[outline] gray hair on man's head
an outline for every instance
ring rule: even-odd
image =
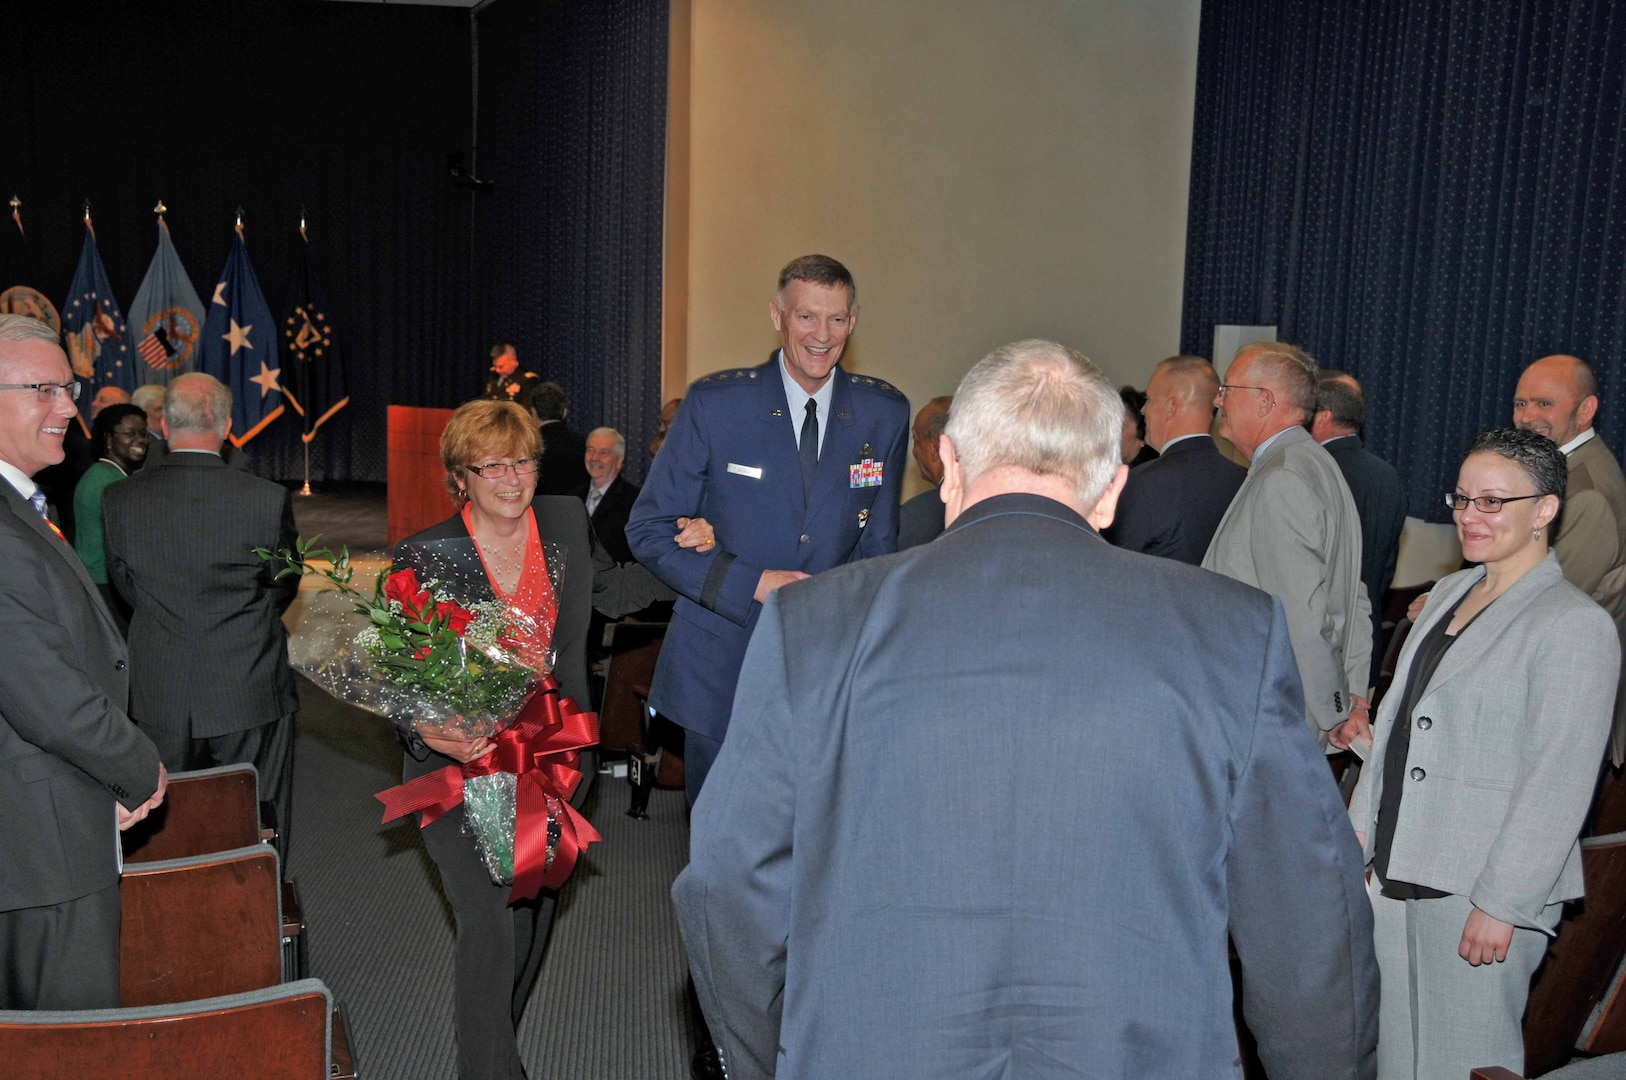
[[[165,403],[164,419],[172,435],[180,433],[224,435],[232,414],[232,401],[229,389],[212,376],[198,371],[179,376],[170,383]]]
[[[61,341],[60,335],[42,320],[29,316],[3,313],[0,317],[0,343],[18,343],[37,340],[44,341],[60,346]],[[8,365],[6,357],[0,352],[0,370],[4,370]]]
[[[616,454],[624,461],[626,452],[626,444],[625,437],[617,430],[612,427],[605,426],[597,428],[590,432],[588,437],[607,435],[613,435],[616,440]]]
[[[1283,403],[1302,411],[1307,422],[1316,412],[1320,370],[1315,360],[1305,350],[1286,342],[1259,342],[1243,347],[1253,366],[1251,378],[1258,379],[1261,375],[1278,389]]]
[[[31,316],[12,314],[0,314],[0,342],[21,342],[33,340],[42,340],[60,344],[60,334],[43,321]]]
[[[960,463],[966,488],[988,471],[1002,467],[1016,467],[1035,474],[1056,476],[1071,484],[1080,506],[1092,509],[1106,491],[1120,462],[1124,409],[1116,388],[1090,360],[1075,350],[1051,341],[1030,339],[999,347],[972,367],[956,390],[945,432]]]
[[[165,385],[153,383],[142,385],[135,390],[131,397],[131,402],[145,411],[150,412],[154,406],[161,406],[165,401],[167,392]]]

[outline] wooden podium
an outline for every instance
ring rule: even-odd
[[[390,405],[388,409],[387,432],[387,502],[388,544],[392,546],[400,540],[449,517],[453,510],[453,504],[444,482],[445,472],[440,456],[440,440],[454,410],[439,408],[418,408]]]

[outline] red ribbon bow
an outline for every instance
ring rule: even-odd
[[[585,711],[570,698],[561,695],[556,681],[550,674],[526,702],[512,725],[495,736],[495,750],[463,765],[452,765],[374,795],[385,805],[384,823],[421,810],[423,828],[462,802],[465,779],[505,772],[517,774],[514,877],[508,903],[534,897],[542,888],[557,889],[570,877],[581,850],[603,838],[569,802],[581,782],[580,749],[598,743],[597,714]],[[547,863],[547,825],[550,803],[555,807],[561,836],[552,864]]]

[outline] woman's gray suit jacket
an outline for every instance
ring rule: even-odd
[[[1502,921],[1550,933],[1542,908],[1583,894],[1578,834],[1591,798],[1610,729],[1620,657],[1618,637],[1608,613],[1564,579],[1555,555],[1550,554],[1483,611],[1463,632],[1443,658],[1413,712],[1407,781],[1389,863],[1390,877],[1468,897],[1477,908]],[[1479,566],[1440,580],[1400,654],[1392,690],[1380,704],[1374,727],[1374,746],[1350,803],[1350,819],[1367,837],[1365,857],[1370,862],[1382,785],[1382,761],[1419,641],[1486,572]]]

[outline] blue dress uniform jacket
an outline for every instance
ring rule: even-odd
[[[689,730],[720,741],[726,732],[741,661],[762,606],[753,599],[763,570],[800,570],[810,574],[895,550],[899,491],[903,476],[911,410],[905,396],[886,382],[837,370],[816,476],[809,496],[804,499],[798,450],[799,417],[791,418],[776,352],[766,365],[712,373],[691,386],[630,516],[626,532],[634,557],[680,594],[653,680],[650,705]],[[704,517],[715,529],[717,547],[703,555],[673,544],[677,517]]]

